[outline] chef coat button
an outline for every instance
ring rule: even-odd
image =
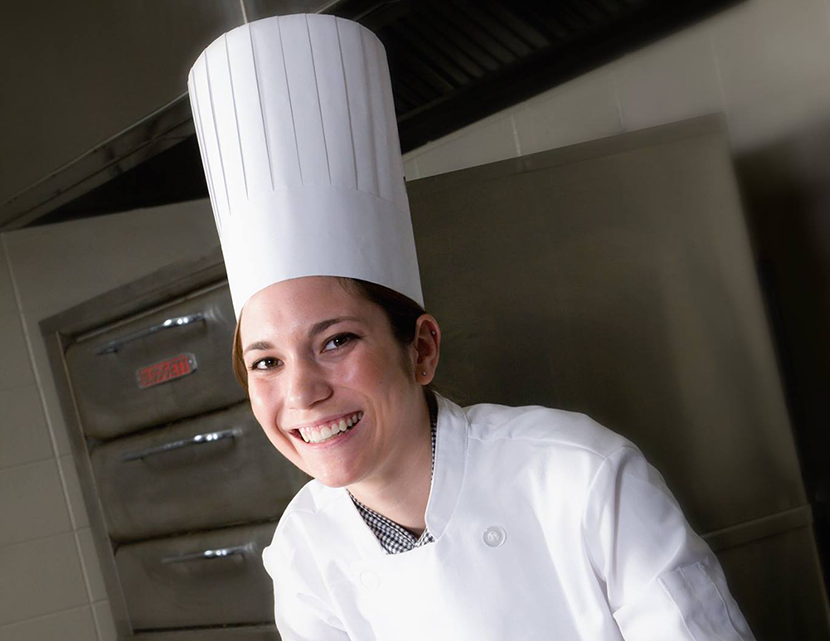
[[[506,537],[506,533],[505,529],[499,526],[491,526],[484,531],[483,538],[485,544],[493,548],[501,546],[505,541]]]
[[[380,577],[375,572],[365,571],[360,574],[360,579],[363,586],[367,588],[373,589],[378,587],[380,583]]]

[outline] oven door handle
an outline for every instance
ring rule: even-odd
[[[123,453],[120,458],[122,462],[128,462],[143,459],[155,455],[187,447],[212,443],[229,438],[235,438],[241,434],[240,428],[235,427],[229,429],[199,434],[189,438],[173,441],[159,445],[149,447],[139,450]]]
[[[253,543],[248,543],[244,545],[213,549],[208,549],[196,552],[185,553],[163,557],[160,562],[163,564],[189,562],[201,560],[208,560],[221,559],[233,556],[244,555],[253,551],[254,547]]]
[[[201,312],[177,317],[169,318],[157,324],[136,331],[132,333],[115,339],[103,345],[96,351],[96,355],[104,355],[118,352],[125,344],[165,330],[191,325],[198,322],[203,322],[207,319],[204,313]]]

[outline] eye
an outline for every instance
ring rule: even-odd
[[[251,364],[250,369],[253,370],[266,370],[275,368],[280,362],[279,360],[271,357],[266,357],[256,361]]]
[[[347,344],[359,338],[359,337],[352,333],[343,333],[333,337],[324,345],[323,351],[333,351],[341,348]]]

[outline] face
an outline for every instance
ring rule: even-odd
[[[365,481],[377,482],[396,472],[415,439],[423,438],[423,427],[417,420],[426,408],[421,384],[430,381],[438,358],[434,319],[426,314],[418,319],[415,342],[405,348],[395,339],[385,312],[377,305],[346,291],[336,278],[317,276],[282,281],[258,292],[244,305],[239,330],[252,410],[272,443],[284,456],[309,475],[332,487],[352,486]],[[435,339],[436,357],[430,359],[419,333]]]

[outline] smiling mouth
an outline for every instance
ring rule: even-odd
[[[333,422],[327,425],[311,427],[304,427],[297,430],[301,438],[307,443],[323,443],[335,438],[341,434],[347,432],[359,422],[363,416],[363,412],[358,412],[352,415]]]

